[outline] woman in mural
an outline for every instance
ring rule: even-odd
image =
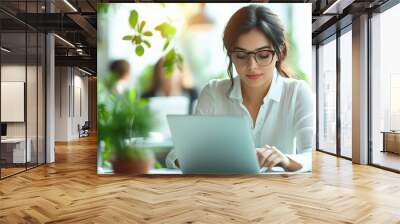
[[[152,78],[152,82],[149,90],[142,94],[142,98],[149,98],[157,96],[184,96],[188,98],[189,102],[187,113],[192,115],[192,110],[194,103],[198,96],[198,91],[193,87],[193,83],[191,74],[186,65],[182,65],[181,68],[175,64],[170,75],[167,75],[164,66],[165,62],[165,58],[161,57],[157,62],[155,66]]]
[[[285,65],[288,49],[283,26],[278,16],[269,9],[260,5],[249,5],[238,10],[229,20],[224,31],[223,42],[229,61],[227,72],[230,79],[222,80],[212,80],[202,89],[195,112],[200,115],[240,115],[246,117],[251,127],[253,139],[256,146],[256,152],[261,167],[271,168],[277,166],[281,167],[286,171],[310,171],[312,162],[312,151],[314,127],[314,108],[312,94],[310,88],[306,82],[294,79],[291,73]],[[172,150],[167,157],[167,166],[172,167],[179,167],[179,162]],[[234,77],[233,68],[235,68],[237,75]]]

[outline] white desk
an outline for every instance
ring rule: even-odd
[[[285,172],[282,168],[278,167],[273,167],[272,170],[267,170],[267,168],[263,168],[261,169],[259,174],[257,175],[270,175],[293,174],[297,174],[300,172]],[[162,168],[160,169],[151,169],[148,174],[182,174],[182,171],[178,169],[172,169]],[[222,175],[224,174],[215,174],[218,175]],[[226,174],[224,175],[229,175],[230,174]],[[209,174],[212,175],[214,174]]]
[[[26,155],[25,152],[25,138],[8,138],[4,139],[1,139],[1,141],[2,147],[7,147],[6,149],[1,148],[3,152],[3,150],[5,151],[10,149],[8,147],[13,147],[12,150],[12,154],[13,160],[12,158],[12,163],[25,163],[25,158],[27,158],[27,162],[31,162],[31,148],[32,142],[30,138],[27,138],[27,146]]]
[[[303,173],[305,172],[286,172],[282,169],[278,167],[274,167],[271,171],[267,171],[267,169],[262,168],[261,173],[257,174],[260,175],[281,175],[300,174],[311,174],[311,172]],[[168,175],[182,175],[182,171],[178,169],[159,168],[161,169],[152,169],[146,174],[152,174],[161,175],[159,174]],[[101,175],[107,174],[111,175],[115,173],[110,169],[105,169],[101,167],[98,167],[97,172],[99,174],[103,174]],[[215,174],[218,175],[223,175],[223,174]],[[227,176],[229,176],[229,174],[225,174]],[[210,174],[208,175],[212,175],[214,174]]]

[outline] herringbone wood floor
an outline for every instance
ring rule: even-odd
[[[67,144],[58,144],[56,148],[56,163],[40,167],[7,179],[0,181],[0,223],[173,223],[374,223],[400,223],[400,175],[375,168],[366,166],[352,165],[351,162],[318,152],[314,153],[314,172],[309,175],[277,176],[195,177],[159,176],[125,177],[117,176],[101,177],[96,174],[96,139],[92,137]]]

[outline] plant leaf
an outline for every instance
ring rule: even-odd
[[[143,40],[143,43],[149,48],[151,48],[151,44],[146,40]]]
[[[124,40],[131,40],[135,37],[132,35],[127,35],[122,38]]]
[[[163,50],[166,50],[169,45],[170,41],[169,43],[169,40],[166,40],[163,47]]]
[[[128,95],[128,99],[132,102],[134,102],[136,98],[136,93],[135,89],[131,89],[130,91],[129,89]]]
[[[139,35],[135,35],[133,38],[132,42],[136,42],[134,43],[138,45],[139,44],[141,44],[142,40],[141,36]]]
[[[141,33],[146,23],[145,21],[142,21],[140,24],[138,31],[140,33]]]
[[[147,31],[142,34],[145,36],[152,36],[153,35],[151,31]]]
[[[174,59],[176,55],[176,53],[175,49],[172,49],[166,54],[165,59],[165,63],[173,62]]]
[[[176,53],[175,49],[171,49],[171,51],[170,49],[166,55],[165,54],[164,68],[166,76],[166,77],[170,78],[174,69],[175,63]]]
[[[138,45],[135,50],[136,55],[141,56],[144,54],[144,49],[142,45]]]
[[[159,31],[162,37],[168,39],[172,39],[176,32],[176,28],[168,23],[164,22],[164,23],[160,24],[154,28],[156,29],[155,30]]]
[[[183,57],[180,53],[176,53],[176,57],[175,60],[177,65],[180,70],[184,69],[183,68],[183,61],[184,61]]]
[[[138,12],[136,10],[132,10],[130,14],[129,19],[130,26],[131,26],[134,30],[138,21]]]

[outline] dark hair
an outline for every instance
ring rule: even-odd
[[[159,88],[160,90],[160,88],[162,84],[161,82],[162,76],[165,76],[165,68],[164,66],[166,62],[165,57],[166,56],[162,56],[157,62],[154,67],[154,68],[152,76],[152,82],[148,92],[152,93],[156,93]],[[178,69],[182,72],[181,75],[182,80],[181,81],[181,87],[184,89],[188,89],[192,88],[192,83],[191,74],[190,74],[185,70],[186,66],[184,64],[182,65],[175,65],[178,67],[174,67],[173,70]]]
[[[292,77],[290,73],[284,64],[284,61],[287,55],[287,51],[288,45],[285,38],[284,32],[284,28],[278,16],[270,10],[270,9],[260,5],[250,5],[240,9],[236,12],[235,12],[226,25],[223,36],[223,43],[228,55],[234,46],[238,38],[241,34],[246,33],[255,28],[262,32],[271,42],[278,58],[276,64],[276,68],[281,75],[288,78]],[[229,57],[229,63],[227,71],[233,86],[233,74],[231,57]]]
[[[116,60],[111,63],[109,68],[111,72],[118,76],[118,79],[121,79],[123,75],[124,75],[130,71],[130,65],[128,61],[124,60]]]
[[[164,75],[164,67],[163,69],[164,61],[164,57],[161,57],[157,62],[154,67],[152,78],[152,82],[149,91],[155,94],[160,87],[161,85],[161,75]]]

